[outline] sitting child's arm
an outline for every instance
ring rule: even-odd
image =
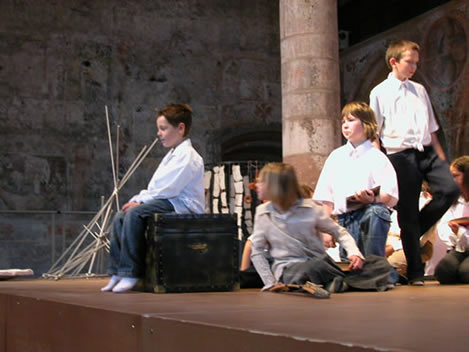
[[[326,233],[321,233],[322,239],[323,244],[325,248],[336,248],[336,243],[334,237]],[[323,210],[327,214],[325,215],[331,216],[334,208],[334,203],[329,201],[323,201],[321,202]]]
[[[465,249],[467,251],[469,248],[469,230],[467,227],[463,226],[460,225],[455,222],[449,221],[447,226],[451,229],[452,233],[451,239],[453,244],[457,249],[461,250]]]
[[[252,250],[251,249],[251,241],[249,240],[247,240],[244,247],[242,257],[240,268],[240,271],[244,271],[248,269],[249,268],[251,264],[251,260],[250,258]]]
[[[317,218],[316,225],[318,230],[332,235],[348,253],[350,262],[350,270],[360,269],[363,265],[365,259],[358,248],[352,236],[344,228],[339,225],[334,221],[325,213],[321,207],[315,207],[314,210]]]
[[[254,229],[254,233],[249,238],[248,242],[250,242],[251,260],[257,272],[261,278],[264,284],[262,291],[266,291],[274,287],[278,282],[275,277],[271,269],[270,264],[266,257],[265,247],[268,247],[267,243],[264,237],[261,232],[256,232],[256,229]]]
[[[376,195],[374,194],[372,190],[366,189],[367,190],[362,190],[354,194],[354,199],[359,202],[366,204],[376,203],[380,203],[385,205],[389,207],[392,207],[396,205],[398,200],[394,197],[387,193],[380,193]]]
[[[270,265],[267,259],[263,253],[253,251],[251,255],[251,259],[257,272],[261,278],[264,284],[262,291],[266,291],[273,287],[278,283],[273,274],[271,270]]]

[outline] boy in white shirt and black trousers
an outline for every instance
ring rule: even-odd
[[[195,151],[188,136],[192,121],[192,109],[186,104],[171,104],[158,112],[156,123],[158,131],[157,135],[164,147],[171,148],[163,159],[149,182],[148,187],[130,199],[116,215],[113,221],[113,228],[110,249],[110,260],[108,272],[112,276],[108,284],[100,290],[104,292],[109,291],[117,293],[126,292],[133,288],[144,274],[145,250],[145,231],[147,218],[157,213],[204,213],[205,198],[204,191],[204,163],[202,157]]]
[[[374,88],[370,94],[370,105],[376,115],[380,140],[397,174],[399,190],[399,201],[397,205],[399,225],[401,229],[401,236],[408,265],[407,274],[410,285],[423,286],[424,266],[421,260],[419,237],[438,221],[458,196],[459,191],[450,174],[445,155],[436,133],[439,127],[436,121],[428,94],[422,85],[409,80],[416,72],[420,49],[418,44],[405,40],[391,42],[386,52],[386,63],[392,71],[385,80]],[[423,179],[427,181],[433,192],[433,199],[419,212],[419,196]]]

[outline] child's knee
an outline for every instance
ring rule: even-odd
[[[390,212],[384,205],[378,204],[370,204],[366,212],[369,217],[374,217],[374,219],[380,222],[384,222],[388,224],[392,223],[391,222]]]

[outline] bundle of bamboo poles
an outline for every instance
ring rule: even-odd
[[[109,235],[112,224],[112,218],[114,203],[115,202],[116,211],[120,210],[119,201],[119,192],[152,149],[159,139],[157,137],[148,148],[146,144],[139,153],[129,168],[120,180],[118,178],[118,170],[114,158],[108,109],[105,105],[105,111],[113,177],[114,184],[114,188],[112,193],[104,203],[100,209],[87,225],[83,225],[84,228],[68,248],[62,254],[46,273],[42,275],[45,278],[59,280],[61,277],[94,276],[93,270],[95,269],[96,257],[103,250],[108,254],[110,245]],[[119,136],[119,126],[117,126],[116,149],[116,158],[118,166]],[[88,263],[88,271],[83,275],[83,270]],[[84,242],[91,237],[92,242]]]

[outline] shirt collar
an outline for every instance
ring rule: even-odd
[[[394,76],[393,72],[390,72],[388,75],[388,80],[391,87],[393,89],[397,90],[397,91],[404,88],[408,88],[409,82],[409,80],[407,79],[403,81],[402,81],[398,79]]]
[[[183,140],[180,144],[173,148],[168,152],[168,155],[172,155],[175,154],[180,151],[192,146],[190,138],[186,138],[188,139]]]
[[[358,158],[363,155],[369,150],[374,147],[369,139],[368,139],[356,147],[355,148],[349,140],[345,145],[345,148],[351,158]]]
[[[268,214],[273,213],[278,214],[277,210],[274,207],[271,201],[268,202],[260,205],[256,210],[256,214]],[[293,209],[298,208],[312,208],[312,199],[305,199],[301,198],[290,208],[288,212],[291,212]]]
[[[457,203],[459,203],[463,205],[469,204],[469,201],[466,201],[463,196],[462,193],[457,200]]]

